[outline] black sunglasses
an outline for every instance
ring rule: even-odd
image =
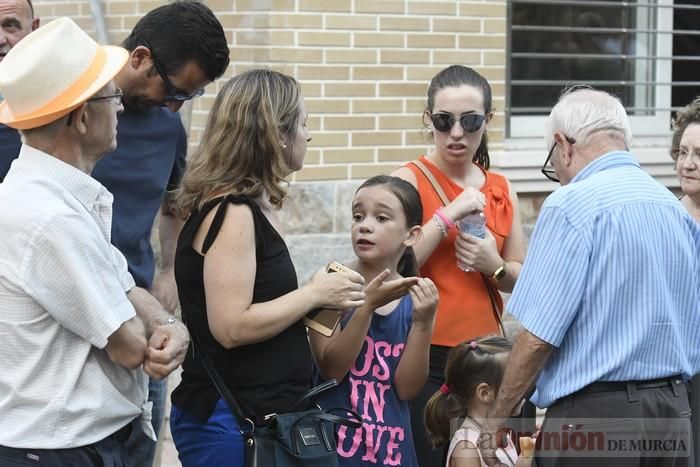
[[[542,167],[541,171],[544,176],[551,181],[558,183],[560,182],[559,178],[556,175],[554,168],[550,165],[550,161],[557,144],[556,140],[551,148],[545,161]],[[572,138],[565,136],[565,138],[568,143],[573,145],[576,141]]]
[[[449,132],[453,127],[455,123],[458,119],[462,128],[465,132],[472,133],[478,131],[482,126],[485,119],[484,115],[473,113],[467,113],[461,114],[458,118],[450,113],[439,112],[437,113],[431,113],[430,118],[434,128],[438,131],[443,132]]]
[[[153,65],[154,67],[164,83],[168,94],[163,99],[165,102],[183,102],[202,96],[205,92],[204,88],[199,89],[192,93],[188,94],[179,90],[173,85],[161,64],[155,55],[152,47],[148,43],[144,41],[144,45],[150,49]]]

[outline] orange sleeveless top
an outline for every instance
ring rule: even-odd
[[[446,237],[436,248],[420,270],[422,276],[430,278],[436,285],[440,294],[435,326],[432,339],[432,344],[452,347],[465,340],[476,337],[500,332],[485,285],[479,272],[464,272],[458,268],[455,250],[456,229],[451,229]],[[496,239],[498,250],[501,254],[506,237],[509,235],[512,226],[513,210],[505,177],[482,169],[485,175],[485,182],[480,191],[487,197],[484,212],[486,219],[486,226]],[[413,163],[404,165],[414,173],[423,206],[423,223],[430,221],[436,209],[444,205],[426,177]],[[419,159],[432,173],[451,202],[464,190],[454,182],[423,156]],[[498,294],[499,309],[502,309],[502,300]]]

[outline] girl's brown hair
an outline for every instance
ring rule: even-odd
[[[293,78],[272,70],[254,69],[230,79],[217,95],[198,149],[189,161],[181,185],[175,193],[175,210],[182,218],[187,216],[217,194],[228,193],[256,198],[265,193],[274,206],[281,207],[286,193],[283,180],[289,173],[288,159],[293,150],[291,144],[296,133],[299,118],[301,93],[299,85]]]
[[[502,360],[496,357],[510,352],[512,346],[508,340],[499,336],[489,336],[463,342],[451,349],[447,358],[445,374],[445,385],[450,392],[445,393],[441,390],[437,391],[429,400],[425,409],[424,420],[427,433],[434,447],[442,445],[450,440],[452,419],[465,418],[468,414],[467,405],[472,396],[476,393],[476,387],[482,383],[486,383],[498,390],[503,376],[504,369]]]

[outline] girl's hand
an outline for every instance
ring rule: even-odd
[[[455,242],[455,250],[457,260],[487,275],[492,275],[504,262],[498,252],[495,238],[487,228],[484,240],[467,233],[459,232]]]
[[[467,187],[447,206],[444,209],[446,214],[455,222],[470,214],[483,211],[486,202],[485,195],[478,190],[472,187]]]
[[[404,296],[409,290],[413,286],[420,280],[416,277],[401,278],[389,281],[385,280],[390,276],[390,269],[385,269],[368,283],[364,290],[366,294],[366,301],[367,307],[373,311],[395,300]]]
[[[413,301],[413,320],[414,324],[432,327],[436,313],[438,303],[439,295],[437,288],[433,282],[427,278],[420,278],[417,283],[411,287],[409,292]]]
[[[365,302],[366,293],[362,290],[365,280],[359,273],[353,271],[326,273],[325,268],[321,268],[314,275],[308,285],[312,293],[311,298],[312,305],[310,309],[321,308],[341,309],[348,308],[354,308],[362,306]]]

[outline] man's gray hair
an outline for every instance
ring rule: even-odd
[[[621,140],[627,149],[630,145],[632,136],[628,117],[620,100],[616,97],[602,91],[586,87],[576,87],[564,92],[546,120],[545,127],[545,138],[548,149],[554,145],[554,133],[558,131],[575,140],[577,144],[586,145],[592,136],[606,135],[610,138]]]

